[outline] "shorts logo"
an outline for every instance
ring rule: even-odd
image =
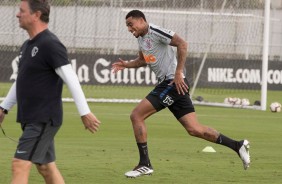
[[[33,47],[31,55],[33,56],[31,57],[33,57],[37,54],[39,49],[37,48],[39,47],[34,46],[36,47]]]
[[[168,105],[169,106],[173,104],[174,103],[174,99],[173,101],[171,97],[167,95],[165,99],[164,98],[163,103]]]
[[[17,150],[17,152],[16,150],[17,154],[22,154],[27,153],[27,151],[23,151]]]

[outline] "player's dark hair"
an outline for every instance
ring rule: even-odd
[[[139,10],[134,10],[130,11],[126,16],[126,19],[130,17],[137,18],[143,18],[146,22],[146,20],[145,16],[143,12]]]
[[[40,11],[41,13],[40,20],[46,23],[50,22],[49,21],[50,9],[50,5],[48,0],[20,0],[23,1],[27,1],[31,10],[31,13],[33,13],[37,11]]]

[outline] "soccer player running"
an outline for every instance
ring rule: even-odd
[[[243,162],[244,169],[248,168],[250,164],[249,147],[249,140],[236,141],[227,137],[213,129],[199,123],[197,119],[194,107],[189,96],[189,87],[184,69],[187,53],[187,43],[173,31],[163,28],[147,22],[144,13],[138,10],[131,10],[126,16],[126,25],[128,29],[137,39],[139,46],[139,54],[137,58],[129,61],[120,60],[112,64],[112,70],[115,73],[126,68],[137,68],[149,65],[159,81],[156,87],[135,107],[130,116],[136,141],[139,151],[140,159],[138,165],[131,171],[126,172],[124,176],[131,177],[136,177],[153,173],[153,168],[149,158],[147,143],[147,132],[145,123],[145,119],[164,108],[168,107],[175,117],[185,128],[189,135],[204,139],[208,141],[223,145],[229,147],[237,153]],[[172,47],[177,47],[177,58],[174,52]]]
[[[48,0],[22,0],[20,3],[20,9],[16,16],[19,20],[19,26],[28,32],[29,38],[20,49],[18,77],[10,89],[5,99],[0,105],[0,123],[3,122],[5,114],[17,103],[17,122],[20,122],[23,132],[20,138],[12,163],[12,184],[27,184],[31,167],[35,164],[39,172],[43,177],[47,184],[61,184],[65,183],[63,178],[55,163],[55,159],[54,138],[62,123],[62,92],[63,82],[65,82],[71,92],[85,128],[94,133],[99,129],[100,122],[90,110],[78,80],[77,76],[69,63],[66,48],[53,33],[49,31],[48,27],[50,8]]]

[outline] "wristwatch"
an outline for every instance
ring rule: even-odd
[[[5,113],[3,114],[8,114],[8,110],[0,106],[0,109]]]

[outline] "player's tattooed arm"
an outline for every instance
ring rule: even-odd
[[[176,34],[174,34],[170,44],[171,46],[175,46],[177,49],[177,65],[175,73],[175,77],[173,82],[175,83],[177,90],[179,94],[185,94],[185,92],[188,92],[188,86],[185,82],[183,78],[183,72],[185,65],[187,55],[187,51],[188,45],[186,41]]]
[[[139,55],[136,59],[128,61],[126,61],[120,58],[119,59],[118,61],[112,64],[112,69],[114,73],[116,73],[120,70],[122,70],[126,68],[138,68],[144,66],[146,66],[147,65],[143,56],[142,52],[140,50]]]
[[[139,54],[137,58],[133,60],[129,60],[131,61],[127,62],[127,66],[125,67],[130,68],[137,68],[142,67],[147,65],[147,63],[146,63],[143,55],[141,51],[139,51]]]
[[[177,70],[181,71],[182,72],[185,65],[185,63],[187,55],[187,51],[188,45],[186,41],[184,40],[179,36],[175,33],[175,34],[172,39],[170,44],[171,46],[175,46],[177,49],[177,56],[178,66]]]

